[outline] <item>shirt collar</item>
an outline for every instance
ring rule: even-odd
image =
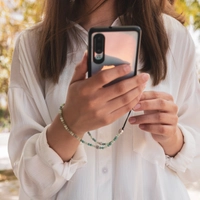
[[[111,25],[112,27],[115,26],[121,26],[121,22],[119,17],[116,19],[115,19]],[[88,34],[88,31],[81,26],[80,24],[74,23],[75,28],[76,27],[83,32],[83,33]]]

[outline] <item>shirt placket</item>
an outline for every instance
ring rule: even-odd
[[[98,200],[103,200],[101,199],[107,200],[111,200],[112,198],[112,146],[102,150],[97,150],[97,194]],[[113,139],[112,138],[111,126],[107,126],[102,128],[97,131],[97,137],[98,141],[103,142],[109,142]]]

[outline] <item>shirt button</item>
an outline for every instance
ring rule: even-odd
[[[18,163],[16,161],[14,164],[14,168],[16,168]]]
[[[102,170],[102,171],[105,175],[108,171],[108,170],[105,166]]]

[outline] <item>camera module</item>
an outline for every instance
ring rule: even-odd
[[[102,34],[99,33],[95,35],[93,39],[94,48],[93,49],[93,59],[95,63],[99,64],[103,63],[104,59],[104,55],[105,43],[105,36]]]

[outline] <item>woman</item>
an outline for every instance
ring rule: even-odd
[[[9,143],[9,152],[14,171],[20,182],[20,199],[46,199],[93,200],[97,199],[112,200],[162,200],[177,199],[184,200],[189,199],[187,192],[182,182],[192,182],[200,179],[200,148],[200,124],[198,120],[200,116],[200,89],[195,71],[194,45],[186,29],[175,19],[164,13],[173,13],[164,1],[142,0],[111,0],[107,1],[95,0],[76,1],[66,0],[47,0],[43,21],[36,27],[21,34],[17,42],[13,58],[9,96],[9,104],[12,124],[12,128]],[[113,80],[130,72],[130,66],[126,65],[103,71],[86,80],[85,76],[87,69],[87,53],[83,54],[87,47],[87,31],[94,26],[111,26],[131,25],[137,25],[141,27],[143,34],[140,59],[137,76],[106,87],[102,86]],[[122,136],[111,146],[102,150],[93,148],[79,141],[77,137],[91,144],[91,138],[86,132],[90,131],[94,140],[105,142],[111,141],[126,120],[127,112],[133,110]],[[64,103],[61,109],[61,116],[58,108]]]

